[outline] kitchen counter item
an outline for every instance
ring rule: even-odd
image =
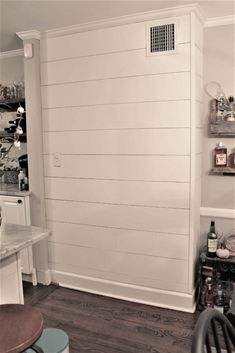
[[[9,170],[5,170],[4,173],[4,178],[5,184],[18,184],[18,171]]]

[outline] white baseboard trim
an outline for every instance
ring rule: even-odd
[[[30,274],[26,274],[22,273],[22,277],[23,281],[32,282],[32,275]]]
[[[217,208],[201,207],[200,210],[200,215],[204,217],[209,217],[222,218],[231,219],[235,219],[235,209],[223,209]]]
[[[155,289],[117,282],[96,278],[78,275],[76,274],[51,270],[52,277],[52,281],[59,284],[60,286],[68,288],[106,296],[124,300],[139,303],[160,307],[192,313],[195,311],[194,293],[190,295],[188,294]]]
[[[50,285],[52,281],[52,277],[51,270],[47,269],[49,270],[36,270],[37,275],[37,279],[38,283],[40,283],[46,285]]]

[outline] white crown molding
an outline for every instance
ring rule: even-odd
[[[169,17],[184,15],[195,12],[201,22],[203,23],[205,22],[205,18],[200,6],[196,4],[185,5],[146,12],[137,13],[135,14],[118,17],[84,23],[84,24],[75,25],[54,29],[49,30],[42,32],[42,37],[47,38],[69,35],[81,32],[88,31],[110,27],[122,25],[147,21],[151,21]]]
[[[208,18],[205,22],[204,28],[205,27],[214,27],[226,25],[231,25],[231,24],[235,25],[235,15],[232,15],[228,16],[220,17]]]
[[[36,39],[40,40],[41,36],[41,35],[40,31],[34,30],[27,30],[29,31],[16,32],[17,36],[21,39],[23,40]]]
[[[3,59],[12,57],[23,56],[24,54],[24,50],[22,49],[18,49],[16,50],[7,51],[3,52],[0,52],[0,59]]]
[[[217,208],[201,207],[200,210],[200,215],[204,217],[209,217],[222,218],[231,219],[235,219],[235,209],[223,209]]]

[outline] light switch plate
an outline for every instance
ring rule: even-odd
[[[61,167],[61,153],[57,152],[56,151],[53,155],[53,165],[56,167]]]

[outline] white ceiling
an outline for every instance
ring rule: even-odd
[[[134,1],[124,0],[120,1],[112,0],[103,1],[95,0],[97,1],[85,0],[81,1],[77,0],[69,1],[71,0],[0,0],[0,52],[22,48],[22,41],[16,36],[15,32],[35,29],[40,31],[79,24],[99,20],[131,14],[165,8],[199,2],[207,18],[223,16],[227,16],[235,14],[235,0],[227,1],[219,0],[189,1],[164,1],[156,0],[152,1],[144,0]]]

